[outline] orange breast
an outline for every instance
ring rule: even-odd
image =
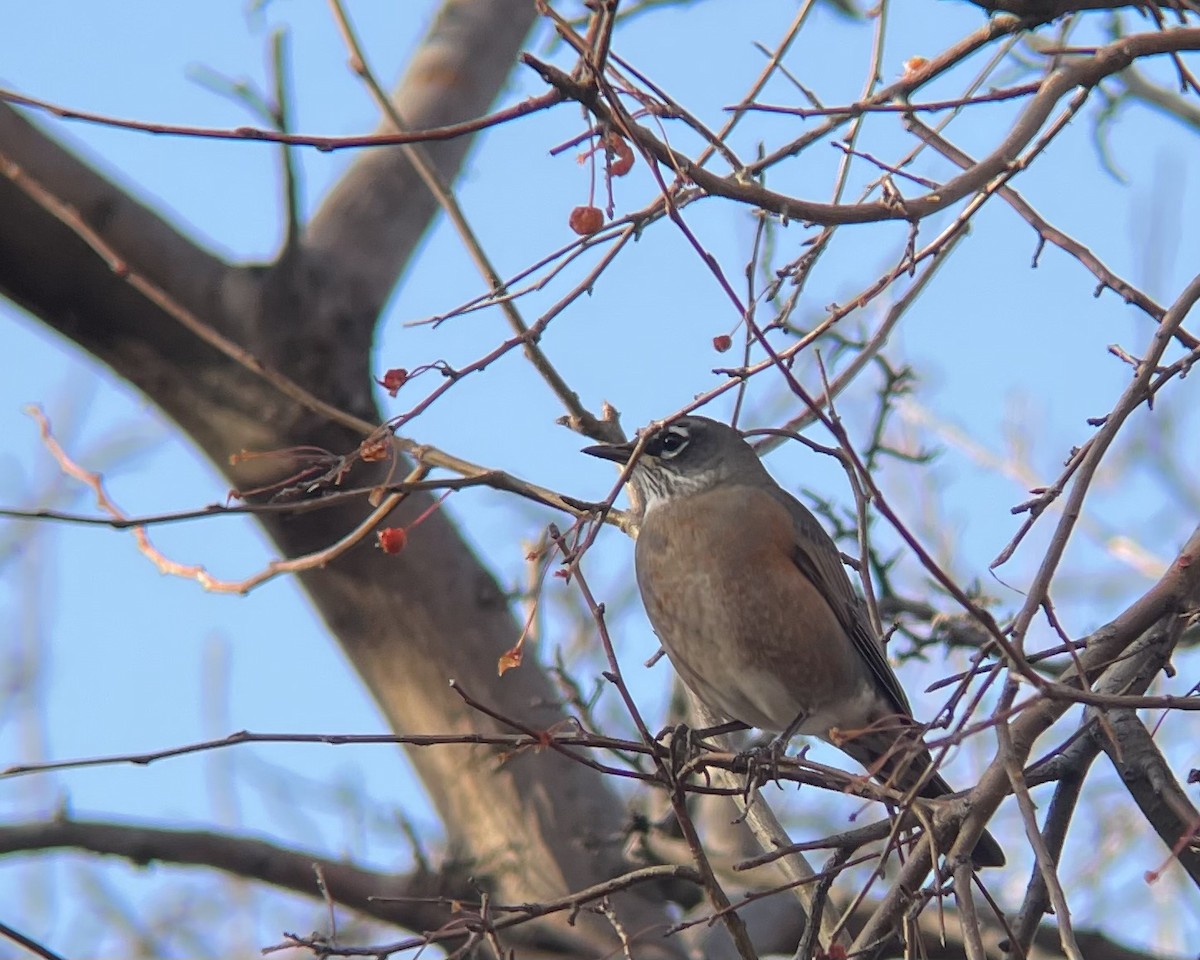
[[[786,506],[758,487],[726,486],[659,505],[645,518],[636,547],[637,576],[647,614],[674,665],[690,688],[715,711],[765,730],[778,731],[790,725],[802,711],[811,718],[800,731],[823,736],[831,725],[848,722],[842,707],[850,706],[852,713],[869,713],[874,689],[868,673],[828,604],[791,560],[795,544],[794,524]]]

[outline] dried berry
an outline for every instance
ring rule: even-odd
[[[569,217],[568,224],[573,231],[582,236],[589,236],[596,233],[602,228],[604,221],[603,211],[594,206],[578,206],[573,209]]]
[[[387,371],[382,379],[377,379],[377,383],[381,386],[388,392],[390,396],[395,397],[399,389],[405,383],[409,376],[409,372],[403,368],[394,368]]]
[[[632,169],[635,157],[632,149],[626,140],[616,133],[609,133],[604,140],[604,145],[609,156],[608,171],[612,176],[623,177]]]

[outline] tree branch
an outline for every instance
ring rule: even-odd
[[[1200,815],[1171,771],[1149,732],[1133,710],[1116,710],[1107,712],[1107,721],[1116,739],[1111,738],[1097,723],[1089,731],[1112,762],[1122,781],[1146,819],[1156,831],[1170,852],[1196,884],[1200,886],[1200,846],[1197,842]]]
[[[435,929],[446,921],[446,906],[420,902],[424,898],[477,897],[461,867],[430,873],[394,875],[367,870],[341,860],[332,860],[307,851],[290,849],[252,837],[200,830],[174,830],[140,825],[56,818],[52,820],[0,826],[0,856],[56,849],[72,849],[100,855],[120,857],[144,867],[156,862],[210,867],[226,873],[318,899],[322,897],[314,867],[322,869],[330,896],[339,904],[373,918],[415,930]]]
[[[428,223],[433,207],[387,148],[364,154],[331,195],[296,253],[267,270],[231,267],[213,257],[6,107],[0,107],[0,150],[30,172],[39,184],[71,206],[127,266],[214,330],[322,400],[366,422],[379,423],[368,364],[378,310]],[[495,711],[539,731],[553,728],[565,719],[554,685],[533,662],[497,681],[494,664],[520,635],[502,588],[473,555],[443,510],[415,529],[405,552],[385,559],[369,543],[354,547],[326,568],[301,575],[301,581],[396,733],[508,733],[491,718],[468,712],[446,682],[452,678]],[[0,290],[138,386],[188,433],[238,489],[254,487],[265,479],[254,461],[232,466],[228,456],[240,450],[281,450],[304,445],[344,454],[358,448],[362,435],[297,404],[187,329],[124,281],[69,226],[37,205],[10,179],[0,177]],[[502,748],[480,744],[409,754],[446,826],[452,856],[466,862],[508,902],[549,900],[624,872],[621,803],[598,773],[551,752],[507,756]],[[532,5],[514,0],[449,0],[396,97],[407,121],[425,126],[484,112],[532,19]],[[365,504],[346,503],[331,510],[261,521],[286,556],[308,555],[336,541],[363,519]],[[662,930],[664,905],[635,893],[618,893],[611,902],[630,930]],[[617,941],[608,920],[583,914],[569,935],[591,940],[590,952],[604,952]],[[443,178],[452,177],[469,143],[465,138],[429,148]],[[411,495],[386,524],[405,527],[432,504],[429,493]],[[674,942],[643,944],[646,956],[676,956]],[[379,484],[387,474],[362,468],[348,483]],[[567,928],[562,916],[541,922]]]
[[[320,900],[324,898],[317,879],[317,868],[323,874],[328,894],[336,904],[368,917],[415,931],[440,930],[478,900],[479,889],[471,884],[463,865],[444,866],[442,870],[399,875],[368,870],[342,860],[330,860],[305,851],[283,847],[254,838],[207,831],[171,830],[132,824],[55,819],[0,827],[0,856],[60,849],[120,857],[142,867],[155,863],[202,866]],[[927,911],[917,919],[927,960],[960,960],[965,936],[958,913],[946,908],[940,915]],[[765,939],[757,940],[763,953],[789,953],[798,937],[798,927],[777,914],[780,898],[741,908]],[[1076,935],[1089,960],[1156,960],[1152,955],[1124,948],[1098,933],[1082,931]],[[529,948],[565,952],[579,948],[567,938],[549,936],[526,925],[508,930]],[[996,946],[1005,936],[1004,927],[981,917],[982,931],[989,958],[1001,956]],[[1052,924],[1041,924],[1035,942],[1048,958],[1057,956],[1057,936]],[[629,882],[687,874],[688,870],[671,867],[637,871],[622,879]],[[706,942],[704,954],[714,960],[727,956],[719,941]],[[865,922],[872,906],[869,902],[857,908],[852,922]],[[576,894],[579,901],[587,891]]]
[[[1193,533],[1163,577],[1115,619],[1089,636],[1085,652],[1062,674],[1061,684],[1086,685],[1112,664],[1143,635],[1160,623],[1176,641],[1184,626],[1178,614],[1200,603],[1200,526]],[[956,844],[965,855],[1009,789],[1006,758],[1023,764],[1035,740],[1066,712],[1071,703],[1061,699],[1039,698],[1010,723],[1012,747],[1010,757],[998,757],[989,767],[970,797],[972,805]],[[931,867],[931,859],[922,845],[906,866],[856,940],[856,948],[888,940],[895,922],[911,899],[906,891],[918,889]],[[1170,336],[1170,331],[1160,329],[1160,335]]]
[[[1178,28],[1168,31],[1132,35],[1096,50],[1092,55],[1069,60],[1048,76],[999,144],[975,166],[925,194],[914,197],[894,197],[848,204],[816,202],[771,191],[750,176],[797,152],[788,147],[726,177],[711,172],[667,144],[642,125],[635,123],[618,101],[604,102],[600,90],[526,54],[521,60],[536,71],[548,85],[593,112],[601,126],[619,129],[668,170],[702,188],[708,195],[722,197],[775,213],[783,218],[821,225],[877,222],[892,220],[919,220],[945,209],[983,188],[995,178],[1011,172],[1012,166],[1045,124],[1059,101],[1079,88],[1093,88],[1101,79],[1123,70],[1140,57],[1200,49],[1200,28]],[[871,103],[912,91],[936,75],[930,63],[900,90],[890,87],[872,97]]]
[[[439,206],[400,149],[377,149],[361,152],[348,172],[323,200],[304,237],[305,250],[328,263],[360,291],[372,314],[381,309]],[[447,126],[484,114],[512,68],[516,52],[535,20],[535,8],[531,0],[445,0],[391,99],[408,129]],[[425,152],[445,181],[454,179],[473,138],[463,137],[425,145]],[[397,129],[386,120],[376,132],[393,134]]]

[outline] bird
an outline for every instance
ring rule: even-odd
[[[695,696],[718,715],[787,739],[799,732],[832,743],[893,789],[935,799],[955,792],[936,771],[904,691],[846,571],[836,544],[812,513],[773,479],[754,450],[734,427],[701,415],[674,418],[641,440],[585,447],[582,452],[626,466],[635,456],[627,477],[642,512],[635,548],[635,574],[647,616],[675,670]],[[999,844],[985,831],[971,854],[976,867],[1003,866],[1006,860]]]

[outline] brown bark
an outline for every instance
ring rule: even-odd
[[[367,356],[379,312],[436,209],[397,148],[364,152],[330,195],[296,247],[267,268],[238,267],[221,261],[6,107],[0,107],[0,154],[78,214],[131,268],[205,323],[324,400],[377,423]],[[364,543],[327,568],[301,577],[314,605],[396,731],[445,732],[498,729],[498,724],[468,710],[447,683],[454,678],[474,697],[536,729],[547,728],[564,719],[553,687],[534,662],[498,680],[494,664],[519,634],[503,592],[442,511],[425,519],[403,554],[388,559]],[[184,328],[113,272],[70,227],[37,203],[10,178],[0,178],[0,291],[141,389],[199,445],[236,487],[248,481],[246,472],[227,465],[230,453],[312,444],[341,454],[355,450],[362,436],[305,410]],[[508,902],[542,901],[619,872],[622,804],[597,774],[550,751],[504,758],[486,747],[411,750],[410,757],[445,824],[451,852]],[[504,79],[535,13],[526,0],[447,0],[393,99],[414,128],[452,123],[484,112]],[[263,522],[284,555],[293,556],[327,545],[347,533],[363,517],[361,504]],[[607,925],[584,916],[568,932],[580,955],[605,954],[615,940]],[[635,894],[617,900],[630,931],[662,930],[662,909]],[[469,144],[466,137],[429,148],[441,176],[452,180]],[[388,522],[402,525],[430,505],[428,496],[412,496]]]

